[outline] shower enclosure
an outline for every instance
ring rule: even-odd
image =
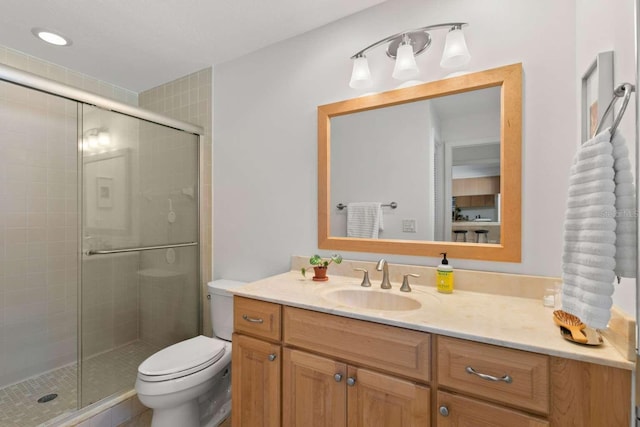
[[[0,425],[8,427],[36,425],[66,415],[116,393],[132,389],[139,363],[158,349],[198,334],[200,326],[199,257],[199,128],[126,105],[113,102],[0,65],[0,142]]]

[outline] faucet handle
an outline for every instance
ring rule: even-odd
[[[354,268],[354,271],[360,271],[364,272],[363,280],[362,281],[361,286],[364,287],[370,287],[371,285],[370,280],[369,282],[369,277],[367,269],[361,268]]]
[[[400,291],[405,292],[411,292],[411,288],[409,285],[409,277],[420,277],[420,275],[411,273],[404,275],[403,280],[402,287],[401,285]]]

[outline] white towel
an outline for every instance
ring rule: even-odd
[[[379,231],[383,230],[382,211],[381,202],[356,202],[347,204],[347,237],[366,238],[373,238],[377,239],[379,235]]]
[[[609,320],[612,301],[615,262],[616,219],[613,146],[610,142],[610,132],[606,130],[583,144],[576,154],[571,171],[565,225],[563,255],[563,289],[562,302],[564,310],[577,316],[590,327],[601,329],[605,328]]]
[[[616,231],[616,265],[615,272],[617,276],[631,278],[636,277],[637,271],[636,261],[637,257],[636,207],[634,177],[631,171],[631,166],[628,149],[625,140],[617,131],[612,139],[615,178],[615,202],[617,226]]]

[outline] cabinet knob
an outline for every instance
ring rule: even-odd
[[[350,386],[354,386],[356,382],[356,379],[353,377],[349,377],[347,380],[347,385]]]
[[[270,354],[268,357],[269,361],[274,361],[276,358],[277,357],[276,354]]]
[[[449,415],[449,411],[447,407],[444,405],[443,405],[439,407],[439,412],[442,416],[447,417]]]
[[[342,378],[342,374],[338,373],[337,372],[334,376],[334,378],[336,382],[340,382]]]

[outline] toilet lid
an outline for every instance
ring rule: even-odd
[[[178,343],[170,346],[154,354],[145,360],[138,368],[139,377],[146,381],[163,381],[181,377],[197,372],[211,365],[221,358],[225,351],[225,342],[218,339],[206,337],[201,335]]]

